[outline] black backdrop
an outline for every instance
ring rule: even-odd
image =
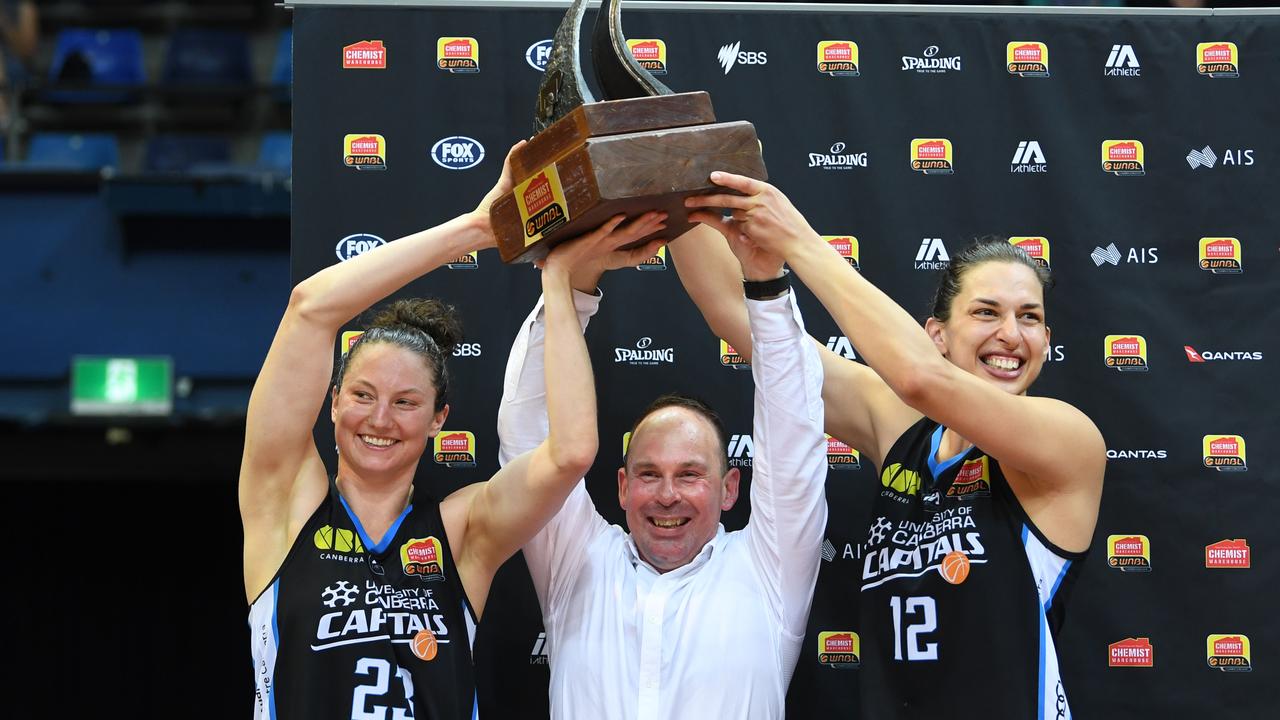
[[[771,176],[824,235],[856,237],[860,270],[919,316],[937,275],[928,268],[977,234],[1042,238],[1059,287],[1049,298],[1052,356],[1035,392],[1070,400],[1099,424],[1112,455],[1094,547],[1070,606],[1059,650],[1072,703],[1079,717],[1251,717],[1277,706],[1273,654],[1280,637],[1265,611],[1277,582],[1275,507],[1277,292],[1276,128],[1280,127],[1280,24],[1273,14],[865,11],[855,8],[633,3],[623,13],[628,37],[664,41],[665,82],[677,91],[708,89],[720,119],[755,122]],[[365,233],[388,241],[470,209],[497,176],[507,147],[530,132],[540,42],[551,38],[564,7],[341,6],[295,2],[293,282],[361,248],[343,239]],[[601,453],[587,483],[606,518],[621,523],[614,487],[623,433],[638,409],[661,390],[678,389],[707,396],[728,420],[734,463],[750,468],[750,376],[723,364],[720,348],[681,289],[673,267],[658,262],[604,278],[606,301],[588,333],[601,403]],[[474,433],[476,467],[445,467],[425,458],[420,474],[442,494],[496,470],[494,419],[509,342],[537,296],[536,272],[482,252],[476,262],[434,272],[407,292],[445,297],[463,311],[469,345],[454,358],[456,390],[448,429]],[[790,717],[850,713],[852,672],[818,664],[818,632],[853,630],[839,603],[842,583],[856,571],[862,496],[875,488],[875,475],[866,464],[829,474],[830,538],[806,643],[789,696]],[[545,713],[547,675],[535,598],[519,557],[499,574],[478,641],[482,710],[489,717],[537,717]],[[1210,635],[1247,637],[1249,672],[1225,672],[1210,665]],[[953,174],[921,173],[911,166],[912,140],[949,140]],[[858,49],[857,75],[820,73],[817,50],[830,41],[852,41]],[[385,170],[346,166],[344,137],[381,135]],[[856,353],[806,290],[798,291],[811,333],[833,348]],[[1117,175],[1102,168],[1108,142],[1140,142],[1142,175]],[[439,39],[471,38],[475,73],[438,68]],[[1239,250],[1218,242],[1243,272],[1215,272],[1201,267],[1201,238],[1236,238]],[[1048,77],[1011,74],[1010,52],[1031,42],[1043,43]],[[629,364],[615,350],[645,346],[672,351],[669,363]],[[344,47],[377,40],[385,54],[362,55],[376,67],[343,68]],[[1150,667],[1121,667],[1115,643],[1150,645]],[[1210,553],[1208,545],[1242,539],[1251,553],[1247,568],[1209,565],[1240,563],[1240,552]],[[1001,668],[974,668],[975,692],[993,692]],[[1141,371],[1123,371],[1108,362],[1140,344]],[[1201,73],[1201,43],[1230,63]],[[1146,572],[1109,563],[1125,554],[1147,558]],[[745,500],[724,518],[727,528],[741,527],[749,510]],[[1206,440],[1231,464],[1208,468]],[[326,447],[332,431],[323,418],[316,434]]]

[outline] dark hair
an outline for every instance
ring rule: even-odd
[[[931,316],[941,321],[949,320],[953,301],[959,294],[964,274],[976,266],[989,262],[1006,262],[1024,265],[1033,271],[1045,292],[1052,288],[1053,280],[1048,268],[1039,264],[1021,248],[1012,244],[1003,236],[988,235],[979,238],[952,257],[940,280],[933,299]]]
[[[449,380],[446,359],[462,338],[462,329],[455,308],[436,299],[400,299],[382,308],[368,324],[368,328],[357,340],[339,364],[335,378],[335,388],[340,388],[348,368],[361,348],[378,343],[388,343],[411,351],[423,358],[434,375],[436,395],[434,410],[439,411],[446,405]]]
[[[670,407],[678,407],[687,409],[701,416],[711,423],[715,431],[717,440],[721,449],[720,458],[722,462],[721,475],[728,470],[728,444],[727,435],[722,421],[718,413],[705,402],[695,397],[674,392],[661,395],[649,404],[636,419],[633,423],[630,430],[633,440],[636,429],[647,417],[660,410]],[[630,444],[628,444],[628,451],[624,456],[624,467],[628,464]]]

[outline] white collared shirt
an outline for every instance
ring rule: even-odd
[[[742,531],[726,532],[722,526],[688,565],[660,574],[641,558],[627,531],[602,519],[581,481],[555,518],[523,549],[543,611],[551,676],[551,714],[558,720],[639,720],[783,718],[786,689],[800,651],[817,574],[827,513],[823,486],[827,467],[821,396],[822,368],[790,293],[783,299],[747,302],[753,335],[753,377],[756,385],[751,519]],[[517,337],[508,366],[498,425],[502,463],[536,446],[547,433],[542,355],[543,332],[539,302]],[[575,303],[583,326],[600,301],[575,292]]]

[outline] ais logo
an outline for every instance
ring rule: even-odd
[[[950,174],[954,173],[952,143],[947,139],[912,139],[910,147],[910,157],[912,169],[928,175],[939,174]]]
[[[1251,550],[1246,539],[1225,539],[1205,547],[1205,568],[1213,568],[1248,569],[1251,565]]]
[[[1216,669],[1226,672],[1248,672],[1252,670],[1251,663],[1250,642],[1248,637],[1242,634],[1225,635],[1221,634],[1209,634],[1207,638],[1207,663],[1210,668]]]
[[[546,39],[534,43],[526,50],[525,57],[527,62],[531,67],[540,72],[544,72],[549,61],[551,50],[553,46],[553,39]]]
[[[860,667],[860,637],[856,632],[848,631],[821,631],[818,635],[818,661],[820,665],[837,669],[855,669]]]
[[[400,555],[404,574],[409,577],[418,577],[424,582],[441,581],[445,579],[443,568],[443,552],[442,545],[438,539],[433,536],[429,536],[425,538],[410,538],[400,549]]]
[[[448,36],[438,38],[437,45],[437,68],[453,73],[479,73],[479,60],[478,43],[475,38],[467,37],[453,37]]]
[[[1147,344],[1145,338],[1139,335],[1106,335],[1104,342],[1104,360],[1107,367],[1111,367],[1123,372],[1145,372],[1149,370],[1147,358]]]
[[[450,136],[437,141],[431,149],[432,158],[439,166],[452,170],[465,170],[476,166],[484,159],[485,153],[483,146],[476,140],[463,136]]]
[[[341,262],[351,259],[382,245],[387,244],[383,239],[375,235],[364,233],[356,233],[348,236],[339,241],[335,248],[335,254]]]
[[[434,456],[435,462],[452,468],[461,467],[476,467],[476,443],[474,434],[468,431],[441,431],[434,439]]]
[[[1047,269],[1051,268],[1050,259],[1050,244],[1046,237],[1033,237],[1015,236],[1008,239],[1011,244],[1023,250],[1038,265]]]
[[[667,57],[667,49],[664,41],[660,39],[628,39],[626,43],[633,57],[637,63],[654,75],[664,75],[668,74]]]
[[[1246,445],[1243,437],[1236,435],[1205,435],[1202,440],[1203,460],[1205,467],[1212,468],[1219,471],[1236,472],[1242,472],[1247,470],[1246,456]]]
[[[1144,151],[1142,142],[1137,140],[1107,140],[1102,143],[1101,154],[1102,169],[1106,172],[1121,176],[1145,176]]]
[[[1241,246],[1238,239],[1229,237],[1205,237],[1199,239],[1199,267],[1214,274],[1237,274],[1242,273],[1242,263]]]
[[[1129,638],[1108,645],[1108,667],[1153,667],[1154,661],[1153,647],[1147,637]]]
[[[1123,572],[1151,572],[1150,541],[1145,535],[1109,535],[1107,543],[1108,551],[1107,565]]]
[[[378,134],[346,134],[344,138],[344,165],[359,170],[386,170],[386,142],[384,137]]]
[[[859,49],[857,43],[849,40],[827,40],[817,42],[817,72],[835,77],[855,77],[860,74],[859,65]]]
[[[735,349],[726,340],[720,339],[719,342],[720,364],[726,367],[730,367],[734,369],[749,369],[749,362]]]
[[[850,235],[825,235],[821,237],[843,258],[856,270],[860,270],[859,247],[859,243],[857,237]]]
[[[826,434],[827,455],[829,468],[840,470],[852,470],[860,468],[860,455],[858,451],[840,440],[831,436],[830,434]]]
[[[343,47],[343,69],[385,69],[387,65],[387,51],[382,40],[369,40],[355,43]]]
[[[1197,72],[1201,75],[1213,78],[1234,78],[1239,77],[1239,58],[1237,46],[1231,42],[1198,43],[1196,52],[1197,64]]]
[[[1006,48],[1007,68],[1009,73],[1023,77],[1049,77],[1049,56],[1047,47],[1044,43],[1032,41],[1016,41],[1008,43]]]

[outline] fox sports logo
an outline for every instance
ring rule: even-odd
[[[532,44],[526,51],[526,60],[529,65],[540,72],[544,72],[548,63],[553,45],[553,39],[545,39]]]
[[[431,154],[434,161],[443,168],[454,170],[464,170],[477,166],[484,158],[485,152],[483,146],[476,140],[462,136],[450,136],[440,140],[431,148]]]

